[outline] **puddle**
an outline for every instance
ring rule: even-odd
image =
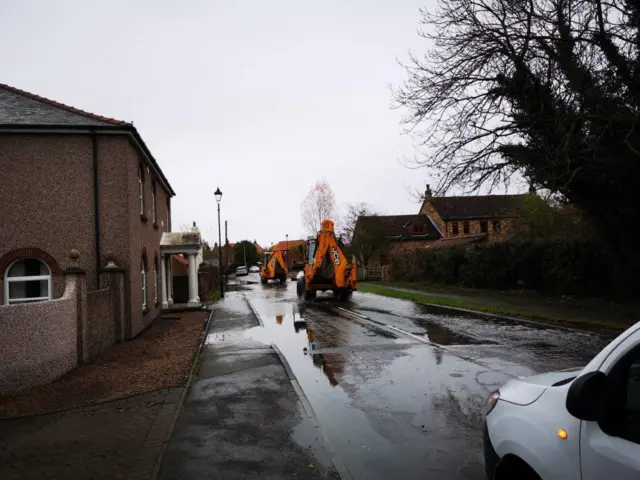
[[[421,336],[427,339],[434,344],[446,346],[458,345],[498,344],[494,340],[473,335],[468,334],[448,327],[442,323],[413,315],[400,315],[396,313],[388,312],[383,309],[357,306],[356,311],[361,312],[365,312],[367,316],[373,320],[394,326],[414,335]]]
[[[491,344],[496,344],[498,343],[492,340],[472,336],[458,332],[448,328],[441,324],[424,319],[413,319],[413,321],[416,325],[421,327],[426,331],[423,335],[432,342],[439,345],[468,345]]]

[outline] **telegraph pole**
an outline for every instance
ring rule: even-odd
[[[228,259],[229,254],[228,249],[228,243],[229,245],[228,239],[227,220],[225,220],[225,275],[227,285],[228,283],[228,269],[229,261],[228,263],[229,257]]]

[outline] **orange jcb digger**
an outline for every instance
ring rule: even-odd
[[[322,220],[321,229],[316,236],[307,239],[306,249],[307,253],[304,270],[298,274],[297,287],[297,296],[309,300],[315,298],[317,291],[331,291],[342,300],[348,300],[351,296],[352,292],[357,290],[356,285],[356,267],[355,256],[350,264],[338,245],[334,230],[334,223],[329,220]]]
[[[271,252],[265,252],[264,257],[264,263],[260,271],[261,284],[267,284],[269,280],[280,280],[281,283],[286,283],[288,275],[288,270],[281,251],[277,247]]]

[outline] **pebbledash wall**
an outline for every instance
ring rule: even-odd
[[[87,292],[87,273],[77,266],[78,252],[73,252],[71,266],[57,278],[65,286],[61,296],[48,301],[0,306],[0,395],[13,394],[25,389],[49,383],[79,365],[92,359],[108,346],[124,340],[126,315],[125,310],[124,270],[115,266],[105,269],[100,274],[104,289]]]
[[[4,266],[20,258],[35,257],[59,268],[58,272],[69,266],[68,253],[72,247],[80,251],[79,267],[85,270],[89,289],[97,289],[100,269],[111,260],[125,269],[126,309],[127,320],[125,331],[126,338],[133,338],[150,325],[160,312],[162,303],[156,300],[153,287],[154,271],[159,261],[159,244],[163,232],[170,231],[170,194],[146,157],[142,154],[128,135],[112,133],[97,134],[95,145],[98,171],[100,260],[97,257],[93,181],[93,149],[92,136],[88,134],[10,133],[0,135],[0,157],[3,169],[0,193],[0,304],[4,303]],[[62,277],[52,270],[53,299],[59,297],[64,287]],[[144,258],[147,270],[147,302],[143,309],[141,273]],[[144,211],[140,212],[138,173],[141,169],[143,173]],[[153,221],[152,195],[155,191],[157,221]]]

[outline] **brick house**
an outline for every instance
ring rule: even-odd
[[[359,216],[354,230],[353,245],[363,241],[363,236],[368,234],[378,236],[377,230],[384,234],[384,240],[372,239],[372,243],[383,243],[379,247],[375,248],[369,258],[367,266],[371,267],[389,265],[391,254],[397,252],[425,248],[442,238],[436,226],[427,215],[414,214],[412,215],[370,216]],[[375,228],[376,233],[372,233]]]
[[[362,216],[357,219],[354,235],[354,240],[376,220],[382,222],[385,239],[384,245],[380,247],[371,255],[368,266],[372,267],[388,265],[392,254],[410,250],[430,248],[438,248],[462,244],[505,241],[510,238],[513,231],[514,222],[524,215],[526,194],[514,195],[461,196],[441,197],[433,197],[429,186],[427,186],[423,202],[418,215]]]
[[[172,289],[163,283],[166,271],[170,276],[171,264],[160,250],[161,238],[171,227],[171,199],[175,193],[133,124],[92,114],[0,83],[0,162],[2,166],[0,200],[0,350],[12,347],[9,359],[0,353],[0,392],[25,387],[15,379],[28,374],[33,376],[32,384],[44,383],[58,376],[112,343],[134,337],[149,325],[160,312],[166,291]],[[122,324],[114,329],[105,306],[93,317],[87,313],[97,312],[98,297],[105,298],[103,305],[111,306],[113,284],[104,275],[107,267],[122,274],[121,303],[112,313]],[[63,325],[84,330],[63,346],[50,345],[57,337],[53,331]],[[74,290],[80,295],[82,308],[68,302],[70,279],[74,274]],[[60,311],[74,312],[87,323],[81,327],[69,320],[60,318]],[[90,343],[91,331],[101,328],[105,337]],[[20,329],[25,338],[14,338],[12,325]],[[38,326],[24,324],[25,319],[40,322]],[[86,333],[90,346],[80,345]],[[30,352],[41,348],[35,357]],[[98,318],[106,324],[98,326]]]
[[[233,266],[235,261],[234,257],[233,248],[236,243],[234,242],[229,242],[222,246],[222,262],[225,269],[228,269]],[[215,242],[213,247],[210,251],[206,252],[204,258],[209,261],[213,265],[218,265],[220,252],[217,242]],[[259,257],[261,258],[264,253],[264,251],[260,245],[254,240],[253,244],[255,247]]]
[[[440,197],[433,197],[429,186],[427,186],[423,203],[420,210],[420,214],[429,216],[438,229],[444,243],[460,243],[463,238],[468,241],[479,241],[496,242],[503,241],[509,238],[513,230],[514,222],[524,214],[526,194],[507,195],[462,196]]]
[[[283,240],[272,246],[269,251],[273,251],[276,248],[283,252],[283,257],[289,268],[293,266],[303,266],[305,261],[304,257],[306,245],[306,240]]]

